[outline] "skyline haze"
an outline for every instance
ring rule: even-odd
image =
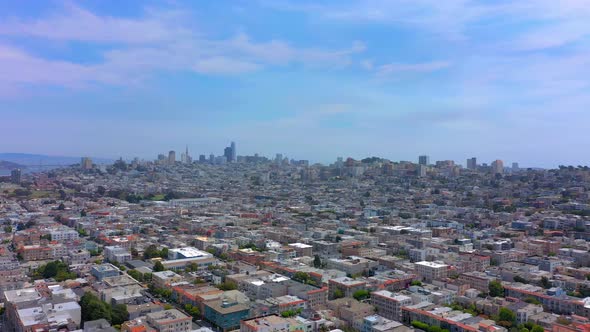
[[[583,1],[526,0],[517,2],[451,1],[345,1],[316,3],[305,1],[246,1],[191,4],[131,1],[123,3],[111,1],[5,2],[0,4],[0,151],[53,155],[151,159],[172,149],[181,152],[187,143],[193,157],[212,152],[219,156],[230,141],[238,142],[240,155],[281,153],[291,158],[327,163],[339,156],[359,159],[374,156],[395,160],[417,161],[418,155],[428,154],[432,161],[450,159],[462,164],[473,155],[486,164],[500,158],[508,165],[515,160],[523,167],[551,167],[590,164],[582,151],[590,142],[586,133],[590,102],[590,7]]]

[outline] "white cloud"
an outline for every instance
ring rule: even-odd
[[[431,62],[417,63],[410,64],[396,63],[392,63],[379,66],[376,70],[376,74],[379,76],[386,76],[398,73],[408,72],[421,73],[431,72],[441,70],[450,66],[452,63],[445,61],[435,61]]]
[[[0,44],[0,50],[5,61],[0,63],[0,73],[6,74],[0,80],[6,90],[10,84],[43,84],[70,87],[79,87],[94,83],[113,84],[124,84],[137,82],[154,72],[163,70],[186,71],[209,75],[224,74],[238,74],[263,69],[270,66],[287,66],[293,64],[324,67],[345,66],[351,63],[351,56],[365,50],[363,43],[355,42],[348,48],[334,50],[294,46],[284,40],[256,41],[243,32],[227,39],[212,38],[205,35],[192,24],[188,13],[181,10],[148,9],[141,16],[134,18],[121,18],[96,14],[70,3],[58,11],[47,16],[32,20],[13,18],[0,22],[0,35],[33,38],[51,42],[79,42],[91,45],[107,45],[110,49],[103,51],[101,60],[93,64],[79,64],[71,61],[48,59],[32,55],[23,48]]]

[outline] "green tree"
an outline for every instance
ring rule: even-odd
[[[494,280],[489,283],[489,295],[493,297],[503,297],[504,295],[504,289],[500,281],[496,280]]]
[[[161,261],[157,261],[154,265],[153,267],[153,271],[156,272],[164,271],[165,269],[165,268]]]
[[[224,291],[233,290],[237,289],[237,285],[234,283],[229,281],[225,281],[217,286],[217,288]]]
[[[82,321],[90,321],[104,318],[105,319],[110,322],[112,322],[112,316],[111,307],[106,303],[102,301],[96,296],[90,292],[86,292],[82,297],[80,301]]]
[[[314,259],[313,264],[315,268],[320,268],[322,265],[321,259],[319,255],[316,254],[314,257]]]
[[[520,276],[516,275],[518,276],[514,276],[513,279],[516,282],[525,283],[525,284],[529,282],[524,278]]]
[[[414,328],[426,331],[428,330],[429,326],[428,324],[415,320],[414,319],[411,323],[411,324]]]
[[[118,325],[116,324],[121,324],[128,320],[129,314],[127,308],[127,306],[123,304],[115,304],[111,309],[111,313],[112,319],[111,324]]]
[[[353,298],[354,298],[359,301],[366,299],[370,297],[370,292],[367,290],[359,290],[353,293]]]
[[[129,270],[127,273],[133,278],[138,281],[141,282],[143,282],[144,281],[143,274],[140,272],[136,270]]]
[[[335,289],[335,292],[334,290],[333,295],[334,299],[336,299],[343,298],[344,296],[344,295],[343,291],[339,289]]]
[[[422,286],[422,282],[418,280],[414,280],[412,281],[411,281],[410,285],[413,286]]]
[[[516,315],[514,312],[507,308],[503,307],[504,308],[500,308],[499,313],[497,317],[494,317],[495,319],[498,323],[498,325],[508,328],[512,327],[516,321]]]
[[[184,309],[188,314],[192,316],[194,320],[199,319],[201,315],[199,308],[190,304],[186,304],[184,307]]]
[[[294,274],[293,279],[299,281],[303,283],[307,283],[307,282],[310,277],[306,272],[299,271]]]

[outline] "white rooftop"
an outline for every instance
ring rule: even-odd
[[[421,261],[414,264],[424,266],[435,268],[443,268],[448,267],[448,265],[434,262],[425,261]]]

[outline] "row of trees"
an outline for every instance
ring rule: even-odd
[[[70,279],[74,279],[77,278],[77,274],[75,272],[71,272],[68,265],[60,261],[55,261],[42,265],[32,272],[31,276],[34,280],[43,279],[53,278],[59,282]]]
[[[154,245],[149,245],[144,251],[143,255],[144,259],[149,259],[153,258],[158,257],[165,259],[169,258],[168,257],[169,250],[165,247],[160,250]]]
[[[119,325],[128,320],[128,316],[129,316],[126,305],[122,304],[118,304],[112,306],[105,302],[100,300],[97,296],[87,291],[82,297],[80,303],[83,322],[90,321],[104,318],[113,325]]]

